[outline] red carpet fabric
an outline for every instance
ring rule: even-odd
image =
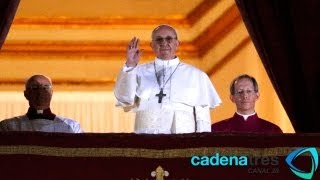
[[[290,171],[285,159],[291,152],[300,147],[315,147],[320,153],[320,134],[287,134],[275,135],[233,134],[215,134],[211,133],[168,135],[154,135],[120,134],[97,134],[91,133],[75,134],[28,132],[8,132],[0,134],[0,179],[7,179],[63,179],[75,179],[79,180],[86,179],[113,179],[145,180],[158,179],[192,180],[219,179],[236,179],[240,178],[251,179],[300,179]],[[308,172],[313,161],[308,154],[304,154],[295,159],[294,166]],[[320,179],[319,170],[313,175],[313,179]]]

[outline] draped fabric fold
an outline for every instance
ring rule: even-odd
[[[320,24],[318,23],[320,18],[320,1],[316,0],[300,1],[302,0],[261,0],[257,1],[247,0],[235,0],[248,31],[273,85],[294,127],[296,132],[320,132],[320,114],[318,113],[316,103],[319,102],[320,82],[319,74],[320,65],[319,61],[320,57]]]
[[[13,20],[19,4],[20,0],[1,0],[0,3],[0,50],[5,40],[10,28],[11,24]]]

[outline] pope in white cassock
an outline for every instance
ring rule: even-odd
[[[165,133],[163,134],[178,133],[211,132],[211,126],[210,110],[222,103],[217,93],[208,76],[202,71],[190,65],[184,63],[180,61],[176,54],[179,43],[177,34],[174,28],[168,25],[161,25],[153,30],[151,46],[156,56],[155,60],[146,64],[138,65],[141,54],[139,47],[139,39],[135,37],[130,41],[127,50],[127,60],[118,77],[116,82],[114,91],[117,102],[117,106],[123,107],[125,111],[132,111],[136,112],[135,125],[135,133],[147,133],[152,134]]]

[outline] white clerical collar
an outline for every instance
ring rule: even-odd
[[[176,66],[178,65],[180,61],[178,57],[176,57],[176,58],[168,60],[164,60],[157,58],[155,58],[155,62],[156,66],[165,66],[167,67]]]
[[[236,113],[244,118],[244,120],[247,120],[249,116],[255,115],[257,113],[255,112],[253,113],[248,115],[244,115],[237,112]]]
[[[43,114],[43,110],[36,110],[37,112],[37,114]]]

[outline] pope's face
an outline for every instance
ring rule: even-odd
[[[168,60],[172,59],[176,57],[176,53],[179,43],[176,36],[174,32],[171,28],[164,26],[156,30],[153,35],[151,45],[154,52],[159,59]]]
[[[259,93],[254,91],[254,86],[251,80],[246,78],[244,78],[236,81],[234,85],[234,95],[230,95],[230,97],[231,101],[235,103],[237,108],[237,112],[241,113],[242,114],[250,114],[255,112],[255,103],[256,101],[259,97]]]

